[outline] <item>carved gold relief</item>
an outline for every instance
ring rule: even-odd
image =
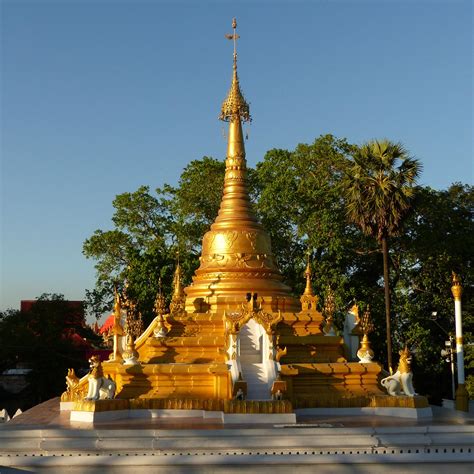
[[[231,157],[227,158],[226,163],[226,169],[245,170],[246,168],[246,161],[244,157],[240,156],[234,156],[236,157]]]
[[[244,235],[245,235],[251,246],[253,250],[256,250],[257,238],[257,232],[251,232],[247,231]]]
[[[214,254],[203,256],[201,260],[200,270],[216,265],[220,267],[251,269],[268,269],[272,270],[276,268],[272,257],[265,254],[256,254],[236,253],[234,254],[229,254],[225,255],[221,254]]]
[[[259,324],[260,324],[269,335],[273,335],[273,327],[282,320],[282,315],[280,311],[275,314],[268,313],[263,310],[261,303],[257,303],[256,299],[256,295],[253,293],[249,295],[247,302],[242,304],[241,311],[229,312],[230,313],[224,312],[224,318],[226,325],[228,331],[233,334],[237,334],[240,330],[250,319],[254,319]]]

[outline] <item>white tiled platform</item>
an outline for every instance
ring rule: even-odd
[[[128,419],[157,419],[164,418],[212,420],[218,423],[229,424],[255,424],[296,423],[296,416],[294,413],[284,414],[229,414],[218,411],[211,412],[203,410],[176,410],[158,409],[154,410],[148,409],[134,409],[132,410],[118,410],[99,412],[75,411],[70,411],[70,418],[71,422],[89,423],[106,422],[120,420],[124,421]]]
[[[329,416],[300,416],[296,423],[268,425],[234,425],[230,427],[214,420],[160,418],[152,420],[136,419],[90,424],[70,422],[66,413],[59,413],[58,401],[40,405],[0,427],[0,472],[95,473],[210,473],[214,474],[243,472],[279,474],[290,470],[297,473],[447,473],[473,473],[473,460],[474,420],[466,414],[435,408],[433,420],[413,420],[390,417],[346,416],[341,414]]]

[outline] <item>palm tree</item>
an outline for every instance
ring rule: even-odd
[[[388,367],[392,372],[392,357],[390,319],[390,296],[388,239],[399,234],[404,218],[410,209],[415,190],[416,181],[421,171],[421,165],[418,160],[409,157],[408,153],[402,144],[384,140],[380,141],[372,141],[362,145],[353,155],[353,163],[345,180],[347,217],[354,223],[367,235],[375,238],[382,247],[383,259],[387,343]]]

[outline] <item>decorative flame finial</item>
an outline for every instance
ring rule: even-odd
[[[223,102],[219,119],[223,121],[231,121],[235,118],[239,118],[243,121],[251,121],[251,116],[249,110],[249,106],[244,97],[240,89],[239,81],[237,71],[237,56],[236,45],[237,41],[240,37],[236,32],[237,23],[234,17],[232,24],[233,34],[226,34],[225,37],[230,40],[233,40],[234,45],[233,62],[233,77],[231,87],[226,99]]]
[[[323,311],[326,319],[326,323],[322,331],[328,336],[332,336],[336,335],[334,329],[333,324],[334,320],[334,316],[336,309],[335,296],[334,292],[329,285],[326,296]]]
[[[164,315],[166,312],[166,308],[165,299],[162,293],[162,289],[161,278],[159,278],[159,287],[157,296],[155,302],[154,310],[156,315],[159,319],[154,330],[154,335],[158,338],[164,337],[167,335],[168,331]]]
[[[155,300],[154,309],[156,316],[158,316],[162,315],[166,313],[166,304],[165,299],[162,293],[162,283],[161,278],[160,276],[158,283],[158,292]]]
[[[373,322],[371,318],[370,306],[368,305],[367,304],[366,310],[363,315],[361,319],[361,327],[364,335],[367,335],[374,331],[374,326]]]

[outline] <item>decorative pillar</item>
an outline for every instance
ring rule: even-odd
[[[452,272],[452,285],[451,289],[455,302],[455,325],[456,345],[457,365],[458,387],[456,391],[456,409],[462,411],[469,411],[469,397],[465,385],[464,362],[462,327],[462,321],[461,298],[463,289],[457,273]]]

